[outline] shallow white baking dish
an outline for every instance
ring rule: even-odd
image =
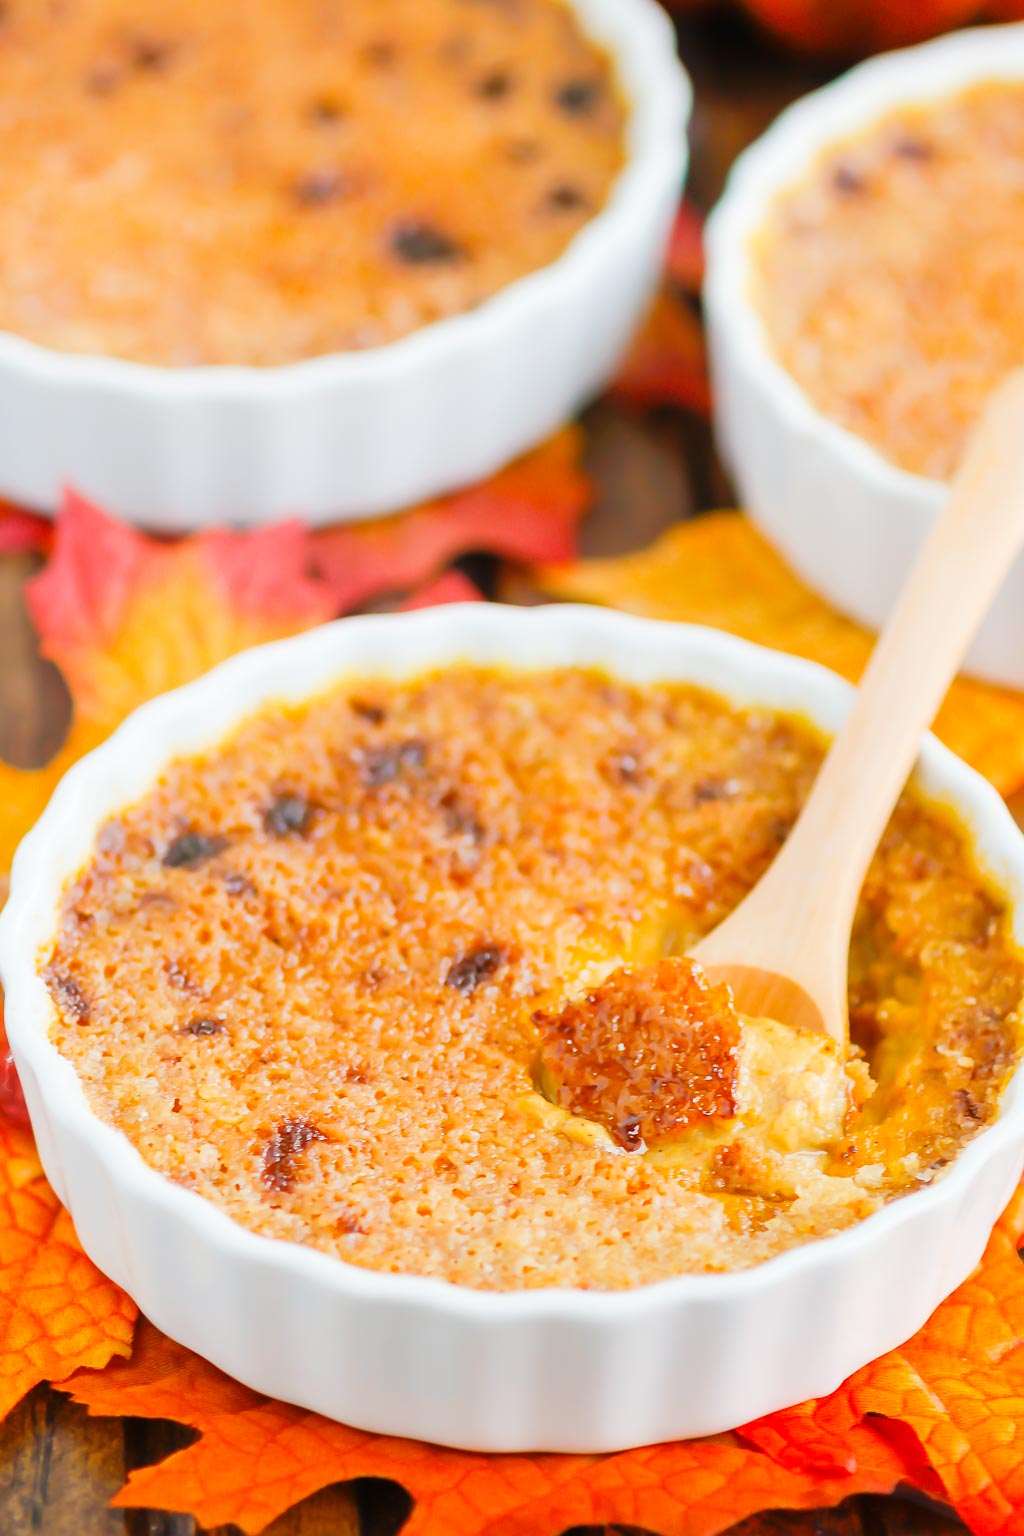
[[[293,514],[314,522],[354,519],[391,511],[489,474],[562,424],[609,379],[654,287],[685,172],[691,89],[677,56],[672,26],[656,0],[569,0],[584,29],[611,51],[629,106],[627,161],[607,203],[554,263],[512,284],[476,310],[428,326],[389,345],[272,368],[229,367],[161,368],[112,358],[64,354],[0,332],[0,495],[40,510],[53,511],[67,482],[120,517],[162,531],[182,531],[216,522],[257,524]]]
[[[790,107],[736,163],[706,229],[707,269],[705,296],[719,446],[749,513],[807,582],[848,614],[877,629],[884,622],[947,492],[944,484],[896,467],[866,441],[824,416],[772,354],[768,336],[751,298],[751,245],[778,193],[803,179],[828,145],[852,137],[897,105],[947,96],[978,80],[1024,77],[1024,23],[955,33],[928,44],[872,59]],[[967,669],[992,681],[1024,688],[1024,557],[1016,563],[969,653]]]
[[[431,1279],[368,1272],[294,1244],[255,1235],[146,1165],[124,1136],[92,1114],[73,1067],[47,1039],[52,1007],[35,959],[53,935],[62,886],[85,860],[102,820],[147,790],[170,756],[207,749],[266,700],[301,699],[354,672],[402,675],[449,661],[504,662],[522,666],[596,664],[628,679],[681,678],[709,687],[734,701],[796,711],[832,731],[848,709],[850,688],[824,669],[705,629],[656,623],[592,608],[565,606],[532,611],[469,604],[410,615],[353,618],[237,657],[196,682],[140,708],[109,741],[71,770],[15,858],[10,897],[0,921],[0,959],[7,1028],[47,1176],[70,1211],[84,1248],[161,1329],[252,1387],[363,1428],[474,1449],[601,1451],[721,1430],[836,1387],[851,1371],[909,1337],[974,1266],[1024,1164],[1024,1079],[1016,1073],[995,1123],[972,1141],[939,1180],[844,1232],[738,1274],[684,1277],[619,1293],[560,1290],[486,1294]],[[971,832],[978,860],[1013,904],[1016,937],[1024,943],[1024,840],[994,789],[930,737],[923,746],[917,777],[925,793],[952,806]]]

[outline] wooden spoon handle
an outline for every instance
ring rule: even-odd
[[[969,442],[944,509],[924,545],[862,677],[850,715],[826,759],[798,825],[793,857],[800,856],[808,866],[808,892],[824,883],[842,898],[851,923],[866,870],[920,749],[921,738],[931,724],[975,634],[1024,539],[1024,369],[1010,375],[993,394]]]
[[[828,754],[801,815],[773,865],[742,904],[693,951],[709,968],[738,960],[793,979],[821,1005],[829,1026],[839,1037],[846,1017],[845,980],[850,930],[866,870],[916,758],[923,733],[931,723],[976,630],[1024,540],[1024,370],[1018,370],[994,392],[972,436],[943,511],[933,527],[865,671],[849,717]]]

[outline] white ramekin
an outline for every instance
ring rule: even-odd
[[[407,615],[354,618],[237,657],[197,682],[142,707],[103,745],[71,770],[15,858],[9,902],[0,920],[0,955],[7,1028],[46,1174],[70,1212],[84,1248],[161,1329],[250,1386],[362,1428],[473,1449],[601,1451],[719,1431],[832,1389],[863,1363],[906,1340],[973,1267],[1024,1165],[1024,1075],[1016,1073],[996,1121],[975,1138],[937,1181],[834,1237],[809,1244],[746,1272],[672,1279],[620,1293],[552,1289],[489,1294],[431,1279],[370,1272],[288,1242],[256,1236],[207,1201],[149,1168],[126,1138],[91,1112],[73,1066],[48,1039],[53,1009],[36,960],[54,933],[62,887],[88,856],[99,824],[150,787],[170,757],[209,748],[263,702],[307,698],[344,674],[398,674],[468,658],[520,666],[597,665],[628,679],[681,678],[710,688],[736,702],[796,711],[833,731],[849,707],[850,688],[824,669],[705,629],[652,622],[593,608],[566,606],[529,611],[468,604]],[[979,863],[1011,903],[1017,939],[1024,942],[1024,840],[992,786],[929,736],[916,771],[923,793],[952,807],[970,831]]]
[[[826,147],[856,135],[894,107],[949,95],[978,80],[1024,77],[1024,23],[958,32],[928,44],[872,59],[789,108],[737,162],[705,231],[708,261],[705,298],[719,447],[750,515],[806,581],[845,612],[876,629],[884,622],[905,580],[915,554],[946,498],[945,484],[898,468],[866,441],[823,415],[777,360],[753,298],[751,247],[780,191],[802,181]],[[991,681],[1024,687],[1024,557],[1015,565],[970,652],[967,669]]]
[[[172,533],[219,522],[257,524],[293,514],[315,523],[359,518],[391,511],[486,476],[560,426],[609,379],[655,285],[686,168],[691,87],[676,54],[673,28],[656,0],[569,0],[586,32],[609,49],[629,105],[627,160],[607,203],[554,263],[510,285],[474,311],[432,324],[390,345],[277,367],[160,368],[112,358],[59,353],[4,332],[0,339],[0,496],[43,511],[54,511],[68,482],[122,519]]]

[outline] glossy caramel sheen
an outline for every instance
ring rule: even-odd
[[[564,0],[162,0],[158,7],[135,0],[10,0],[0,25],[0,328],[60,350],[113,355],[163,365],[282,363],[387,342],[439,318],[472,308],[523,275],[554,261],[605,201],[624,158],[624,114],[607,57],[583,36]]]
[[[538,1087],[538,1060],[565,1005],[593,991],[614,1002],[616,967],[681,952],[732,907],[764,870],[791,826],[821,757],[809,728],[762,710],[740,711],[683,684],[626,685],[582,669],[522,674],[464,667],[399,683],[369,679],[342,685],[302,708],[267,708],[205,757],[173,764],[151,794],[102,829],[89,864],[67,890],[54,951],[40,958],[56,1008],[52,1037],[80,1074],[95,1112],[121,1129],[153,1166],[260,1233],[293,1239],[374,1269],[430,1274],[475,1287],[625,1287],[677,1273],[742,1267],[843,1227],[933,1178],[994,1114],[1017,1050],[1024,973],[1003,905],[978,876],[959,831],[909,796],[898,809],[864,887],[851,954],[850,1005],[856,1051],[845,1065],[829,1042],[748,1020],[739,1043],[725,1001],[712,995],[714,1038],[700,1036],[700,999],[684,984],[679,1051],[673,1051],[669,1015],[680,976],[659,981],[656,1040],[637,1011],[571,1030],[575,1067],[549,1059],[573,1095],[555,1104]],[[643,1070],[629,1074],[626,1110],[656,1132],[649,1149],[627,1150],[602,1123],[601,1073],[622,1047]],[[686,1114],[685,1083],[645,1105],[641,1074],[704,1083],[703,1119]]]

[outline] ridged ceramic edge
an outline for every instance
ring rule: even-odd
[[[801,1247],[750,1271],[717,1276],[685,1276],[615,1294],[554,1289],[512,1293],[482,1293],[434,1279],[376,1274],[291,1243],[258,1236],[146,1165],[124,1136],[92,1114],[75,1070],[47,1038],[53,1009],[35,959],[54,932],[60,889],[86,858],[101,820],[145,791],[168,757],[209,747],[264,701],[309,697],[341,676],[370,673],[404,675],[455,659],[520,666],[591,664],[632,679],[687,678],[739,702],[798,711],[830,731],[849,707],[850,688],[824,669],[714,632],[572,606],[526,611],[472,604],[411,615],[351,619],[239,656],[197,682],[142,707],[103,745],[69,771],[15,857],[9,901],[0,919],[0,959],[9,1039],[23,1083],[43,1165],[90,1255],[163,1330],[252,1387],[363,1428],[482,1450],[604,1450],[723,1430],[804,1398],[825,1394],[864,1362],[905,1340],[971,1270],[1024,1165],[1024,1078],[1014,1075],[996,1121],[967,1146],[941,1179],[841,1234]],[[918,778],[928,796],[954,806],[972,833],[979,861],[1012,902],[1016,937],[1024,944],[1024,841],[995,790],[930,737],[924,744]]]
[[[777,194],[806,175],[823,149],[856,134],[892,107],[949,94],[976,80],[1024,76],[1024,23],[965,31],[869,60],[785,110],[767,132],[737,160],[706,229],[708,265],[705,298],[719,443],[749,513],[809,583],[847,613],[876,629],[885,621],[919,547],[944,501],[944,485],[895,466],[868,442],[822,414],[775,357],[765,327],[752,300],[750,246]],[[1024,687],[1024,563],[1014,569],[970,652],[967,669],[996,683]]]
[[[686,168],[691,86],[676,53],[673,27],[656,0],[568,0],[585,30],[610,50],[629,103],[626,163],[606,203],[555,262],[511,284],[474,311],[439,321],[385,346],[272,368],[237,367],[161,368],[108,357],[67,355],[0,332],[0,495],[51,511],[66,480],[122,518],[165,531],[181,531],[219,521],[256,524],[292,514],[313,522],[353,519],[390,511],[484,477],[555,430],[608,380],[655,286]]]

